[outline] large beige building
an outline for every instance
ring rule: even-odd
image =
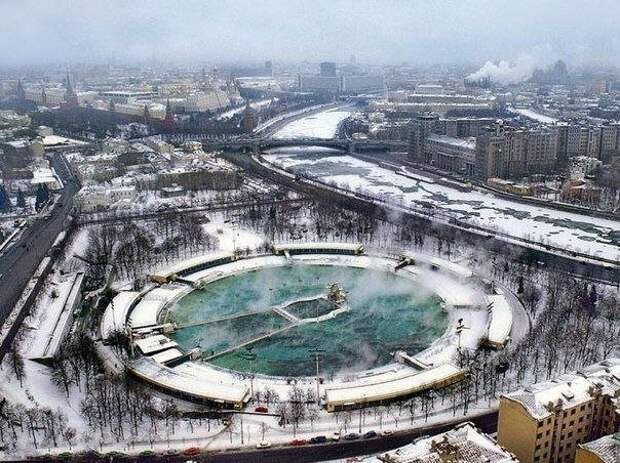
[[[515,454],[522,463],[566,463],[574,461],[578,445],[586,443],[617,431],[620,427],[620,359],[615,358],[598,363],[576,373],[564,375],[557,379],[536,384],[522,390],[502,396],[500,400],[498,432],[498,443]]]

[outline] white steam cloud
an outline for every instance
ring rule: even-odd
[[[549,46],[534,49],[531,53],[523,54],[513,61],[502,60],[498,62],[487,61],[479,70],[474,73],[467,76],[466,80],[477,81],[484,79],[489,79],[490,81],[504,85],[520,83],[530,78],[536,69],[546,70],[557,60],[557,56]]]

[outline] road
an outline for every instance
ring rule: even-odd
[[[448,422],[397,432],[392,435],[370,439],[363,439],[322,444],[298,446],[283,446],[259,450],[251,448],[216,451],[189,456],[157,456],[113,458],[107,457],[97,458],[75,457],[72,461],[87,462],[92,462],[96,461],[112,463],[116,461],[123,462],[139,462],[180,463],[190,460],[202,463],[303,463],[317,462],[378,453],[388,451],[408,444],[418,437],[437,434],[453,428],[456,424],[467,421],[473,422],[480,430],[486,433],[494,433],[497,428],[498,415],[496,411],[491,411],[477,416],[456,418]],[[28,462],[40,462],[59,461],[50,458],[29,458]]]
[[[64,188],[59,199],[48,215],[37,218],[28,228],[24,230],[21,236],[0,258],[0,307],[0,324],[3,324],[21,295],[28,282],[53,244],[60,232],[68,228],[68,216],[71,210],[74,195],[79,190],[79,186],[73,178],[61,154],[56,154],[53,159],[52,164],[64,184]]]

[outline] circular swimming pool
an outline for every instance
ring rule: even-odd
[[[412,355],[426,348],[447,329],[448,319],[441,306],[441,300],[411,279],[390,271],[342,266],[296,263],[292,265],[263,268],[222,278],[190,293],[179,300],[167,317],[179,326],[172,337],[185,349],[200,348],[206,361],[218,366],[242,372],[254,372],[276,376],[313,376],[316,372],[316,354],[318,350],[321,375],[342,374],[374,368],[390,362],[394,351],[403,349]],[[335,283],[347,292],[345,302],[337,304],[327,298],[328,288]]]

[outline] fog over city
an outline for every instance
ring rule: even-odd
[[[363,63],[390,64],[468,63],[478,66],[489,60],[493,62],[504,60],[518,67],[517,74],[526,73],[535,65],[561,58],[572,64],[613,64],[620,55],[619,1],[597,0],[587,2],[552,0],[542,2],[535,0],[509,1],[476,0],[464,1],[334,1],[320,0],[309,2],[280,0],[223,2],[203,0],[186,0],[174,3],[162,0],[125,2],[114,0],[103,2],[64,0],[45,2],[31,0],[19,1],[3,0],[0,4],[0,43],[12,45],[0,47],[0,61],[4,66],[57,62],[118,62],[158,60],[185,63],[197,60],[227,63],[254,62],[270,59],[286,62],[329,60],[344,61],[353,53]]]

